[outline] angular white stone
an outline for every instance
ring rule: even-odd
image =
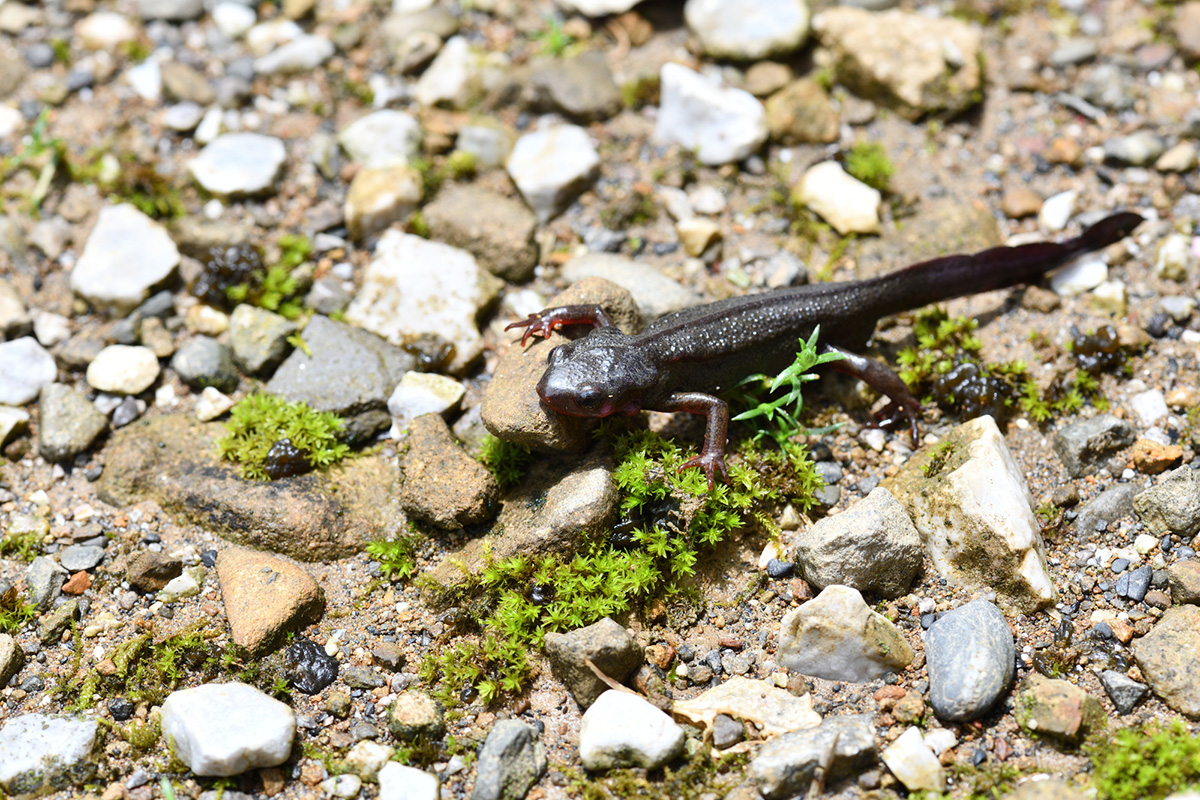
[[[162,89],[161,69],[155,57],[150,57],[144,61],[128,68],[125,73],[126,80],[137,95],[148,102],[155,103],[161,101]]]
[[[688,0],[684,7],[684,14],[687,27],[696,37],[705,53],[716,58],[726,58],[740,60],[759,60],[792,52],[804,42],[809,30],[809,9],[805,0]]]
[[[436,776],[419,769],[402,765],[396,762],[389,762],[378,771],[379,793],[379,800],[439,800],[439,782]]]
[[[85,48],[92,50],[113,50],[121,44],[136,39],[138,34],[138,28],[125,16],[114,12],[100,11],[90,15],[75,25],[75,32],[80,38]]]
[[[284,17],[280,16],[252,27],[246,34],[246,44],[253,55],[261,57],[269,53],[274,49],[303,35],[304,31],[297,23]]]
[[[0,343],[0,404],[15,406],[21,406],[36,400],[42,388],[54,382],[57,376],[57,366],[53,357],[32,337],[23,337],[14,341]]]
[[[412,335],[435,332],[455,345],[455,355],[450,367],[451,373],[461,370],[481,353],[481,339],[476,320],[477,316],[497,295],[501,282],[477,264],[474,256],[464,250],[390,229],[379,239],[374,257],[365,271],[362,287],[347,309],[346,320],[371,331],[400,346]]]
[[[260,195],[272,189],[287,156],[283,142],[277,138],[254,133],[223,134],[203,148],[199,154],[188,165],[189,170],[198,183],[207,191],[224,198]]]
[[[698,159],[707,165],[718,165],[742,160],[758,150],[768,137],[765,108],[754,96],[740,89],[723,87],[712,80],[680,64],[668,63],[661,68],[661,103],[656,121],[655,139],[666,144],[677,144],[695,152]]]
[[[1056,272],[1051,278],[1050,283],[1051,288],[1060,296],[1065,297],[1075,296],[1093,289],[1105,282],[1108,277],[1108,266],[1102,259],[1090,257],[1079,260],[1075,260]]]
[[[197,776],[233,776],[254,768],[277,766],[286,761],[290,753],[296,726],[295,715],[289,707],[250,685],[235,683],[207,684],[195,688],[173,692],[162,705],[162,727],[164,740],[173,742],[176,754]]]
[[[1078,191],[1070,190],[1052,196],[1044,201],[1038,215],[1039,224],[1047,230],[1055,232],[1063,230],[1074,213],[1078,197]]]
[[[254,25],[258,17],[254,9],[237,2],[219,2],[213,8],[211,14],[214,23],[222,35],[231,40],[239,38],[247,33]]]
[[[164,228],[131,205],[119,204],[101,210],[83,251],[71,274],[70,282],[72,290],[98,310],[124,315],[148,297],[150,289],[166,280],[179,264],[180,256],[174,243]]]
[[[1181,234],[1173,233],[1164,238],[1159,248],[1155,264],[1155,272],[1158,277],[1179,282],[1186,280],[1190,268],[1195,260],[1189,238]]]
[[[0,730],[0,790],[8,794],[33,796],[72,782],[72,774],[85,776],[89,773],[81,767],[92,755],[96,743],[97,725],[96,721],[27,713],[9,719]]]
[[[448,39],[434,60],[421,76],[413,90],[413,97],[423,106],[430,107],[444,105],[460,109],[466,108],[498,85],[508,64],[507,56],[497,52],[482,52],[474,50],[464,37],[455,36]]]
[[[0,446],[6,444],[13,435],[27,428],[30,417],[29,413],[21,409],[0,404]]]
[[[350,124],[339,133],[338,142],[354,162],[368,168],[389,167],[407,164],[418,155],[422,137],[421,127],[411,114],[386,108],[367,115]]]
[[[915,727],[910,727],[882,752],[882,759],[895,776],[911,791],[943,792],[946,784],[944,771],[936,756],[923,740],[920,730]]]
[[[579,13],[591,17],[598,17],[625,13],[634,7],[641,0],[555,0],[558,6],[569,12]]]
[[[1130,399],[1130,406],[1137,415],[1142,427],[1149,427],[1168,415],[1169,411],[1162,390],[1152,389],[1133,395]]]
[[[335,47],[330,40],[322,36],[310,34],[303,34],[254,60],[254,70],[261,74],[294,73],[312,70],[321,65],[335,53]]]
[[[210,386],[202,390],[196,402],[195,413],[198,420],[205,422],[218,418],[234,405],[233,399],[224,394],[214,387]]]
[[[652,769],[667,764],[683,752],[685,737],[684,731],[665,713],[640,696],[623,691],[607,690],[587,709],[582,718],[579,736],[580,758],[585,769],[594,771],[626,767],[641,767]]]
[[[571,125],[559,125],[524,135],[516,142],[507,164],[507,170],[528,204],[542,223],[546,222],[566,208],[577,196],[594,182],[599,173],[600,157],[585,129]]]
[[[420,373],[411,370],[404,375],[387,402],[389,412],[393,418],[393,434],[406,430],[413,419],[423,414],[432,413],[444,414],[458,407],[465,394],[465,390],[462,384],[451,378],[433,373]]]
[[[880,229],[879,209],[881,194],[844,171],[838,162],[826,161],[815,165],[806,172],[795,190],[799,200],[829,223],[842,235],[853,233],[878,233]]]
[[[363,740],[353,746],[347,754],[343,762],[347,769],[365,779],[375,779],[379,772],[388,762],[395,751],[392,747],[382,745],[370,740]]]
[[[148,348],[140,346],[112,345],[102,349],[88,367],[86,377],[89,385],[101,391],[114,394],[127,395],[139,394],[147,389],[160,374],[161,368],[154,352]]]

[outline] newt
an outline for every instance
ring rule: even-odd
[[[1042,242],[991,248],[977,253],[939,257],[867,280],[808,285],[731,298],[666,314],[634,336],[620,331],[599,305],[572,305],[545,309],[506,327],[523,328],[522,347],[533,336],[546,337],[563,326],[592,325],[588,335],[551,349],[537,391],[544,404],[557,413],[586,417],[635,414],[643,410],[704,414],[707,421],[702,450],[680,468],[701,467],[712,486],[716,475],[729,482],[724,458],[730,409],[716,394],[753,373],[776,374],[794,360],[798,338],[807,339],[819,324],[822,350],[839,352],[843,357],[828,366],[862,380],[890,401],[875,417],[881,427],[907,421],[915,444],[921,405],[898,375],[889,366],[854,353],[866,345],[881,317],[954,298],[1032,282],[1078,255],[1107,247],[1128,236],[1144,219],[1134,212],[1121,212],[1104,218],[1078,236],[1060,243]]]

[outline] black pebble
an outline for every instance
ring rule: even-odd
[[[107,706],[114,720],[119,721],[125,721],[129,719],[133,716],[135,708],[134,704],[125,698],[117,697],[108,701]]]
[[[795,566],[793,562],[773,558],[768,563],[766,569],[768,576],[773,579],[780,579],[789,577],[793,572]]]
[[[339,665],[337,660],[328,655],[322,646],[308,639],[298,638],[286,650],[285,656],[289,679],[294,688],[303,693],[311,695],[317,694],[327,687],[337,678]]]

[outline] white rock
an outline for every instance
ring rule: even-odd
[[[684,16],[688,28],[696,38],[705,53],[715,58],[754,61],[793,52],[802,45],[809,31],[809,10],[805,0],[688,0],[684,7]]]
[[[30,418],[30,414],[22,409],[0,404],[0,446],[5,445],[15,434],[27,429]]]
[[[1093,290],[1091,302],[1095,309],[1104,313],[1119,317],[1124,316],[1127,305],[1127,288],[1124,282],[1116,279],[1104,281]]]
[[[208,110],[204,115],[194,131],[193,138],[199,145],[206,145],[217,139],[226,130],[224,113],[222,109],[215,107]]]
[[[187,132],[193,130],[204,117],[205,111],[201,106],[193,102],[186,101],[168,107],[162,114],[162,122],[165,127],[181,132]]]
[[[223,134],[203,148],[187,167],[197,182],[206,190],[223,198],[260,195],[272,189],[286,160],[286,149],[280,139],[255,133],[242,133]]]
[[[339,143],[352,160],[367,168],[389,167],[407,164],[419,155],[422,136],[420,125],[411,114],[386,108],[367,115],[345,127],[338,136]]]
[[[322,36],[310,34],[303,34],[254,60],[254,68],[257,73],[266,75],[305,72],[313,70],[322,64],[334,54],[336,48],[330,40]]]
[[[656,318],[666,313],[697,305],[702,300],[695,292],[673,280],[651,265],[612,254],[602,253],[589,253],[569,260],[563,267],[563,277],[570,283],[574,283],[586,277],[599,277],[613,282],[630,291],[645,320]]]
[[[448,39],[434,60],[421,76],[413,90],[413,97],[423,106],[430,107],[444,104],[457,109],[465,109],[498,85],[502,79],[508,63],[507,56],[497,52],[481,52],[473,49],[464,37],[455,36]]]
[[[1134,547],[1135,551],[1140,555],[1145,556],[1156,548],[1159,544],[1159,539],[1149,534],[1141,533],[1135,538]]]
[[[237,2],[219,2],[213,8],[211,14],[214,23],[221,34],[228,39],[232,40],[240,38],[252,28],[257,20],[255,9]]]
[[[24,405],[36,399],[42,388],[54,382],[57,376],[57,366],[53,357],[32,337],[23,337],[13,341],[0,343],[0,404],[15,406]]]
[[[421,373],[410,371],[404,375],[388,400],[388,410],[393,419],[393,435],[404,431],[417,416],[429,413],[446,414],[457,408],[465,394],[463,385],[451,378],[433,373]]]
[[[210,385],[202,390],[196,402],[195,411],[197,419],[203,422],[211,421],[219,417],[234,406],[234,400]]]
[[[203,567],[194,567],[186,570],[180,575],[172,579],[155,595],[158,602],[169,604],[177,602],[182,599],[193,597],[199,594],[205,571]]]
[[[1197,166],[1197,148],[1192,142],[1183,141],[1164,152],[1155,163],[1155,169],[1164,172],[1177,172],[1182,173],[1189,172]]]
[[[353,237],[360,240],[385,230],[393,223],[405,219],[415,211],[422,198],[423,190],[421,174],[411,167],[401,165],[386,167],[360,169],[351,182],[344,205],[343,214],[346,225]]]
[[[1152,389],[1133,395],[1130,399],[1129,404],[1143,427],[1149,427],[1170,414],[1165,400],[1165,396],[1160,390]]]
[[[795,191],[798,199],[828,222],[842,235],[850,233],[878,233],[880,229],[879,209],[881,194],[844,171],[838,162],[826,161],[815,165],[806,171]]]
[[[343,763],[348,770],[367,780],[373,780],[387,763],[395,751],[392,747],[379,744],[370,740],[363,740],[354,745],[346,755]]]
[[[296,726],[295,715],[287,705],[248,685],[235,683],[207,684],[191,689],[177,691],[168,696],[162,706],[162,727],[164,740],[173,742],[175,753],[197,776],[231,776],[256,768],[277,766],[289,758]]]
[[[712,80],[680,64],[667,62],[661,69],[661,102],[655,126],[655,138],[662,143],[679,145],[689,150],[695,150],[697,158],[704,164],[718,165],[745,159],[760,148],[768,136],[765,108],[754,96],[740,89],[723,87]]]
[[[140,346],[112,345],[102,349],[88,367],[86,377],[89,385],[101,391],[121,395],[134,395],[145,391],[157,378],[161,370],[157,357],[149,348]]]
[[[1189,238],[1181,234],[1173,233],[1164,238],[1159,248],[1155,264],[1155,272],[1158,277],[1179,282],[1186,280],[1190,268],[1193,264],[1195,259]]]
[[[688,202],[695,213],[709,215],[720,214],[727,206],[725,195],[719,188],[710,184],[704,184],[697,187],[687,193]]]
[[[667,764],[683,753],[685,737],[684,731],[665,713],[640,696],[623,691],[607,690],[583,714],[579,735],[580,758],[585,769],[594,771],[628,767],[640,767],[651,769]]]
[[[393,0],[392,5],[393,12],[400,13],[414,13],[419,11],[423,11],[433,6],[436,0]]]
[[[0,104],[0,139],[9,139],[15,136],[25,128],[25,120],[19,109],[9,105]]]
[[[51,347],[68,339],[71,333],[70,319],[64,316],[39,309],[34,309],[32,313],[34,332],[37,339],[44,347]]]
[[[1052,196],[1044,201],[1038,215],[1039,226],[1050,231],[1060,231],[1064,229],[1075,211],[1078,195],[1078,191],[1070,190]]]
[[[341,774],[333,776],[321,782],[320,787],[327,795],[339,798],[354,798],[362,788],[362,780],[355,774]]]
[[[92,757],[96,742],[98,724],[94,721],[29,713],[25,713],[9,719],[0,730],[0,789],[8,794],[20,796],[36,796],[73,783],[73,773],[88,774],[83,768],[87,760]]]
[[[693,217],[695,213],[687,192],[679,188],[668,186],[657,186],[655,191],[661,203],[671,217],[677,221],[682,221]]]
[[[675,226],[677,235],[685,251],[689,256],[698,257],[716,240],[721,238],[721,229],[716,221],[698,216],[678,221]]]
[[[1093,289],[1105,282],[1108,278],[1108,268],[1106,263],[1101,259],[1093,257],[1086,257],[1071,262],[1056,272],[1050,279],[1050,286],[1059,296],[1066,297],[1075,296]]]
[[[598,177],[600,162],[599,155],[586,131],[574,125],[560,125],[527,134],[518,139],[508,160],[507,171],[540,222],[546,222],[563,210]]]
[[[158,103],[162,96],[162,81],[160,65],[155,57],[151,57],[127,69],[125,73],[126,80],[137,95],[150,103]]]
[[[246,32],[246,44],[253,55],[260,57],[266,55],[276,48],[303,35],[304,31],[297,23],[281,16],[266,22],[256,25]]]
[[[1159,299],[1158,306],[1175,321],[1181,324],[1186,323],[1196,309],[1197,301],[1191,297],[1181,296],[1167,296]]]
[[[939,755],[943,752],[955,746],[958,741],[957,737],[952,730],[944,728],[939,728],[925,734],[923,737],[924,743],[932,750],[935,755]]]
[[[913,659],[912,649],[891,623],[870,609],[857,590],[847,586],[833,585],[825,588],[816,597],[785,615],[781,622],[777,659],[780,664],[802,674],[821,678],[859,683],[877,680],[908,665]]]
[[[1048,573],[1039,523],[1033,512],[1033,501],[1023,472],[1009,451],[992,417],[983,416],[957,426],[944,439],[952,444],[955,469],[930,477],[924,473],[924,459],[912,459],[890,483],[889,488],[911,515],[939,576],[971,588],[995,588],[1000,594],[998,601],[1025,613],[1054,604],[1058,595]]]
[[[164,228],[131,205],[121,204],[102,208],[80,257],[71,273],[70,283],[73,290],[98,310],[123,314],[128,313],[149,296],[149,291],[172,275],[180,260],[179,252]]]
[[[910,727],[881,753],[882,759],[894,775],[911,791],[927,791],[940,793],[944,791],[946,783],[944,771],[938,759],[923,740],[920,730],[915,727]]]
[[[558,6],[569,12],[578,13],[591,17],[600,17],[610,15],[621,14],[633,8],[641,0],[555,0]]]
[[[480,167],[500,167],[507,161],[513,146],[513,139],[507,130],[490,125],[477,125],[464,125],[459,131],[456,141],[456,148],[461,151],[470,153],[475,156]]]
[[[138,35],[138,28],[124,15],[106,11],[100,11],[90,15],[76,24],[75,31],[86,49],[112,51],[123,43],[135,40]]]
[[[436,776],[419,769],[402,765],[396,762],[389,762],[378,771],[379,793],[379,800],[439,800],[439,782]]]
[[[498,294],[501,282],[477,264],[474,256],[463,250],[390,229],[379,240],[372,260],[365,271],[362,286],[345,313],[347,321],[371,331],[400,346],[412,336],[427,333],[437,333],[455,345],[455,355],[448,371],[458,372],[478,356],[483,346],[475,318]]]

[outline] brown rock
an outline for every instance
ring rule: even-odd
[[[287,631],[299,629],[319,619],[325,608],[324,594],[315,580],[300,567],[273,555],[239,548],[230,548],[220,553],[215,565],[233,642],[254,654],[266,652],[279,642]]]
[[[276,767],[264,768],[259,770],[259,776],[262,783],[263,793],[268,797],[273,797],[281,793],[285,787],[285,780],[282,771]]]
[[[169,96],[182,101],[189,101],[205,106],[212,104],[216,98],[214,92],[206,78],[194,69],[176,60],[166,60],[161,66],[161,74],[164,88]]]
[[[125,578],[135,590],[146,593],[159,591],[172,579],[181,575],[183,566],[182,561],[153,551],[145,551],[135,555],[126,568]]]
[[[1024,292],[1021,300],[1023,308],[1044,313],[1049,313],[1061,306],[1061,298],[1051,290],[1037,286],[1028,286]]]
[[[1105,720],[1103,708],[1099,701],[1083,690],[1064,680],[1048,679],[1032,672],[1018,690],[1016,698],[1016,717],[1019,724],[1027,733],[1047,737],[1067,746],[1077,746],[1086,738],[1100,730]]]
[[[432,740],[440,739],[445,730],[444,716],[440,705],[428,694],[419,690],[412,689],[401,692],[387,714],[387,722],[392,735],[402,743],[408,743],[422,737]]]
[[[1145,438],[1138,438],[1131,449],[1130,458],[1136,470],[1144,474],[1158,474],[1180,463],[1183,455],[1183,448],[1179,445],[1164,445],[1156,441]]]
[[[427,414],[416,418],[410,425],[409,450],[401,464],[402,481],[400,492],[401,507],[412,516],[443,529],[454,529],[487,521],[496,513],[499,491],[495,479],[487,469],[464,452],[439,414]]]
[[[1082,155],[1082,146],[1074,140],[1059,136],[1053,139],[1043,153],[1046,160],[1051,163],[1058,164],[1065,164],[1075,166],[1080,163]]]
[[[1168,608],[1171,604],[1171,594],[1167,592],[1157,589],[1150,589],[1147,593],[1144,599],[1147,605],[1157,608],[1163,609]]]
[[[1084,795],[1075,787],[1063,780],[1056,778],[1048,780],[1028,780],[1018,786],[1012,793],[1007,795],[1008,800],[1084,800]]]
[[[1174,31],[1180,52],[1188,61],[1200,59],[1200,2],[1185,2],[1179,9],[1174,22]]]
[[[87,571],[82,571],[74,574],[62,585],[62,593],[69,595],[80,595],[89,589],[92,583],[91,575]]]
[[[782,63],[770,61],[759,61],[750,66],[745,73],[744,90],[758,97],[767,97],[784,88],[792,79],[792,69],[787,65]]]
[[[647,647],[645,652],[647,660],[652,663],[660,669],[667,670],[670,666],[675,657],[676,652],[674,648],[668,645],[652,645]]]
[[[433,238],[471,252],[485,268],[499,277],[512,282],[523,282],[531,279],[539,252],[533,238],[537,223],[535,215],[521,202],[475,186],[450,187],[439,193],[434,201],[423,208],[422,213]]]
[[[1132,649],[1135,662],[1153,691],[1171,708],[1193,719],[1200,719],[1200,660],[1195,655],[1200,652],[1200,605],[1184,605],[1168,609],[1150,632],[1135,643]]]
[[[402,668],[406,662],[405,654],[397,644],[392,642],[381,642],[372,647],[372,658],[375,664],[394,672]]]
[[[1172,564],[1167,570],[1168,583],[1173,601],[1180,604],[1200,604],[1200,560],[1189,559]]]
[[[1002,201],[1002,209],[1006,216],[1013,219],[1020,219],[1038,214],[1042,206],[1043,200],[1037,193],[1025,187],[1016,187],[1005,191]]]
[[[809,79],[801,79],[794,82],[770,97],[765,103],[768,127],[772,139],[786,145],[809,143],[825,143],[837,141],[839,133],[839,117],[827,93],[819,84]]]

